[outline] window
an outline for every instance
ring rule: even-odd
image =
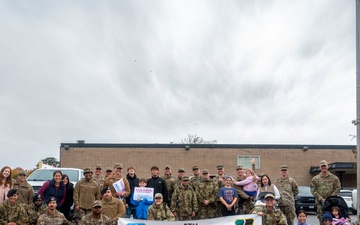
[[[251,161],[252,158],[256,159],[255,160],[255,169],[260,169],[260,156],[253,156],[249,155],[251,156],[238,156],[237,159],[237,166],[243,166],[244,169],[248,168],[252,168]]]

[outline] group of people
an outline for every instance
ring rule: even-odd
[[[26,175],[25,171],[20,171],[15,182],[11,179],[11,168],[7,167],[2,168],[0,176],[0,224],[68,224],[72,221],[81,224],[94,224],[100,222],[106,224],[116,224],[120,217],[129,218],[166,221],[204,219],[240,214],[257,214],[263,217],[263,224],[293,224],[296,216],[294,200],[299,191],[296,181],[288,175],[288,166],[284,165],[280,166],[280,176],[273,184],[268,174],[255,174],[255,161],[251,160],[252,168],[245,169],[241,165],[236,168],[237,178],[226,175],[224,165],[217,165],[218,174],[211,179],[208,169],[201,170],[198,166],[192,167],[192,176],[186,176],[184,168],[179,168],[177,177],[172,175],[171,167],[167,165],[164,169],[164,175],[160,177],[160,170],[158,166],[151,166],[151,177],[147,179],[139,179],[133,166],[127,167],[127,174],[123,176],[122,171],[123,167],[121,163],[116,163],[113,168],[106,168],[106,175],[103,176],[101,165],[97,164],[94,171],[90,168],[85,168],[83,172],[85,178],[73,185],[66,174],[56,170],[53,174],[53,179],[45,182],[36,195],[34,195],[33,189],[26,181]],[[338,178],[329,172],[327,163],[323,160],[320,164],[321,173],[312,179],[310,186],[318,204],[318,217],[321,225],[323,222],[323,216],[321,210],[321,204],[329,196],[338,195],[340,188],[340,182]],[[146,188],[153,188],[153,199],[142,198],[134,198],[135,187]],[[298,218],[298,225],[306,225],[306,215],[304,211]],[[73,204],[75,213],[71,213],[70,209]],[[116,188],[120,181],[121,188]]]

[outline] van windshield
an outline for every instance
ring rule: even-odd
[[[57,170],[36,170],[28,177],[27,181],[44,181],[51,180],[53,177],[53,172]],[[77,182],[79,179],[79,172],[75,170],[64,170],[62,169],[61,171],[64,176],[64,174],[68,175],[69,178],[71,182]]]

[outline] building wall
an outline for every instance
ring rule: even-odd
[[[72,167],[76,168],[95,167],[99,162],[103,167],[103,171],[107,167],[113,168],[113,165],[118,162],[123,163],[123,175],[126,175],[126,168],[132,165],[136,168],[136,175],[141,178],[146,178],[150,176],[150,167],[154,165],[159,166],[161,175],[163,174],[165,165],[170,165],[172,170],[172,175],[177,175],[177,169],[181,167],[185,168],[187,174],[190,175],[192,166],[197,165],[202,169],[208,169],[212,175],[217,173],[216,165],[224,164],[226,174],[236,177],[237,156],[260,156],[260,168],[256,172],[268,174],[273,182],[280,175],[279,170],[280,165],[285,164],[289,166],[289,176],[293,177],[300,185],[308,185],[313,176],[309,173],[311,166],[317,166],[321,160],[325,159],[328,163],[337,162],[353,162],[355,161],[351,148],[345,149],[319,148],[315,149],[309,148],[306,152],[301,148],[280,148],[272,147],[262,148],[243,147],[215,148],[217,146],[200,148],[198,147],[191,147],[189,151],[182,147],[142,147],[142,144],[137,147],[89,147],[85,144],[77,146],[73,145],[65,149],[62,144],[60,151],[60,157],[61,167]],[[356,175],[345,175],[346,181],[342,182],[348,186],[356,186]]]

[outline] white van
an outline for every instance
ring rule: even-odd
[[[53,172],[56,171],[60,171],[63,173],[61,174],[66,174],[69,178],[71,183],[75,184],[84,177],[82,169],[72,168],[47,168],[43,169],[38,169],[33,172],[28,176],[27,181],[33,188],[34,190],[34,194],[36,194],[43,184],[44,183],[48,180],[54,179],[53,178]]]

